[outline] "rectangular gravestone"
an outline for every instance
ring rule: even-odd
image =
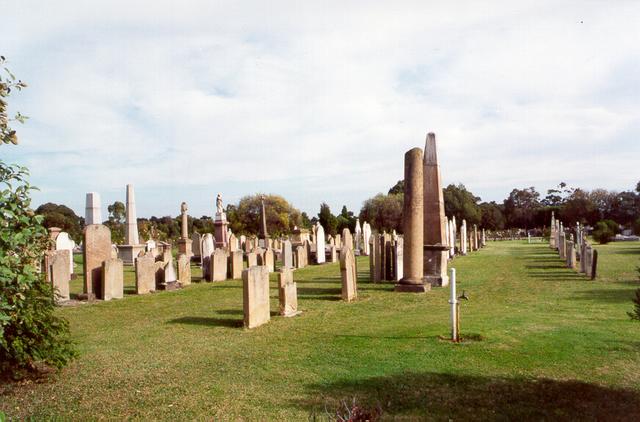
[[[328,262],[333,263],[337,262],[337,251],[335,245],[330,245],[328,249],[329,249],[329,257]]]
[[[258,265],[257,256],[255,252],[248,252],[250,253],[246,253],[247,267],[248,268]]]
[[[137,258],[135,262],[136,288],[136,294],[146,294],[156,290],[156,267],[155,260],[151,252],[147,254]]]
[[[404,277],[403,270],[404,240],[401,236],[396,241],[393,247],[393,255],[394,277],[394,281],[398,282]]]
[[[257,327],[266,323],[270,320],[269,280],[269,273],[267,268],[263,266],[253,266],[243,270],[242,274],[243,284],[243,300],[244,326],[249,329]]]
[[[242,278],[243,265],[244,265],[243,258],[243,251],[239,250],[231,253],[228,259],[228,266],[229,270],[228,275],[230,279],[238,280]]]
[[[69,262],[69,256],[71,255],[71,251],[67,249],[62,249],[53,252],[49,262],[50,262],[50,279],[55,290],[55,298],[56,302],[68,301],[70,298],[69,284],[71,277]]]
[[[116,258],[112,258],[103,262],[102,270],[103,274],[102,292],[101,293],[102,299],[106,301],[113,299],[120,299],[124,297],[123,290],[123,279],[124,275],[123,270],[123,260]]]
[[[266,266],[269,270],[269,272],[274,272],[275,268],[275,260],[274,253],[272,249],[268,249],[265,251],[259,257],[259,265],[261,265]]]
[[[111,258],[111,253],[112,249],[111,242],[111,233],[108,227],[99,224],[85,226],[84,233],[84,275],[85,279],[84,288],[84,297],[89,300],[93,299],[97,296],[101,296],[102,292],[102,263]]]
[[[342,299],[348,302],[354,301],[357,297],[357,273],[355,257],[352,248],[343,248],[340,254],[340,264],[342,284]]]
[[[281,268],[278,273],[279,299],[279,305],[280,315],[287,317],[291,317],[299,315],[297,299],[297,288],[296,284],[293,280],[293,270],[289,268]]]
[[[216,249],[211,256],[211,269],[212,281],[222,281],[226,280],[227,272],[227,255],[225,249]]]
[[[191,273],[190,258],[185,254],[179,254],[177,261],[177,276],[178,280],[182,286],[186,286],[191,284]]]

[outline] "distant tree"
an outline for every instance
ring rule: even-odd
[[[568,186],[565,182],[562,182],[555,188],[547,190],[547,196],[540,202],[544,205],[551,207],[559,207],[564,204],[567,198],[573,193],[574,189]]]
[[[404,180],[399,180],[388,192],[389,195],[398,194],[403,194],[404,192]]]
[[[609,242],[618,232],[618,225],[615,221],[611,220],[604,220],[597,223],[592,233],[594,239],[601,244],[605,244]]]
[[[443,191],[445,214],[449,217],[455,216],[457,221],[461,223],[464,218],[469,225],[477,224],[481,224],[482,217],[480,208],[478,203],[481,199],[473,194],[462,184],[455,185],[450,183]]]
[[[504,211],[508,227],[515,228],[522,228],[527,229],[533,227],[537,210],[542,206],[539,199],[540,194],[532,187],[521,189],[513,189],[508,198],[504,200]]]
[[[573,226],[578,222],[585,224],[593,224],[599,220],[599,212],[597,206],[593,201],[591,196],[585,191],[581,189],[575,189],[568,198],[566,198],[559,214],[559,216],[565,223]]]
[[[312,225],[312,223],[308,216],[309,215],[305,212],[302,212],[301,215],[301,227],[303,228],[310,229]]]
[[[640,196],[634,192],[628,191],[617,193],[611,206],[610,214],[606,217],[626,226],[630,226],[638,217],[640,206]]]
[[[107,207],[109,215],[108,220],[104,224],[110,229],[112,242],[116,244],[123,244],[125,235],[126,207],[121,201],[116,201]]]
[[[337,230],[338,222],[337,217],[332,214],[329,205],[323,202],[320,206],[320,210],[318,214],[318,221],[323,227],[326,233],[334,236],[337,234]]]
[[[109,215],[109,219],[115,222],[124,223],[126,220],[126,208],[125,204],[120,201],[116,201],[107,207]]]
[[[367,222],[375,229],[381,232],[384,231],[390,232],[395,229],[398,233],[402,233],[402,221],[403,195],[399,194],[385,195],[381,193],[365,201],[359,215],[361,222]]]
[[[57,227],[68,233],[73,240],[77,243],[80,243],[82,239],[82,227],[84,220],[75,214],[75,212],[66,206],[52,203],[46,203],[38,207],[35,212],[44,217],[43,225],[47,228],[53,227]]]
[[[348,210],[346,206],[343,206],[340,215],[337,216],[337,230],[340,234],[344,228],[348,228],[352,234],[355,230],[356,218],[353,212]]]
[[[588,194],[591,201],[594,205],[598,213],[598,217],[597,221],[609,218],[611,214],[613,207],[617,193],[613,192],[603,189],[594,189]],[[594,224],[596,222],[590,222],[590,224]]]
[[[300,227],[302,224],[301,212],[295,208],[281,196],[273,194],[265,195],[265,205],[267,226],[267,230],[270,237],[275,237],[290,233],[296,226]],[[241,229],[235,234],[240,234],[255,235],[259,234],[261,225],[261,194],[256,194],[241,198],[237,207],[237,216],[238,224]]]
[[[505,228],[506,221],[502,210],[502,206],[493,201],[488,203],[484,202],[479,205],[481,213],[481,227],[491,230],[501,230]]]
[[[214,233],[214,223],[212,217],[208,216],[202,216],[199,218],[195,218],[193,221],[193,231],[201,234],[210,233]],[[230,223],[230,227],[233,233],[243,233],[242,226],[237,217],[237,209],[234,205],[232,211],[230,211],[231,205],[227,205],[227,217]]]

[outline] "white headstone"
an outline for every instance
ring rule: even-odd
[[[69,250],[69,274],[74,274],[73,251],[76,245],[74,241],[70,239],[68,233],[64,232],[60,232],[56,238],[56,250]]]
[[[316,245],[316,263],[319,264],[325,263],[326,259],[325,258],[325,234],[324,229],[319,222],[316,227],[316,239],[315,237]]]

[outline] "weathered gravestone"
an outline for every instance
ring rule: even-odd
[[[571,269],[576,269],[576,252],[575,248],[574,243],[573,241],[568,241],[567,244],[567,257],[566,259],[567,263],[567,267]]]
[[[173,259],[171,259],[164,265],[163,274],[163,278],[162,289],[167,290],[174,290],[179,288],[180,286],[178,282],[176,270],[174,264]]]
[[[298,245],[295,250],[295,266],[297,269],[304,268],[306,264],[306,250],[305,246],[301,245]]]
[[[398,237],[393,246],[392,256],[393,256],[394,277],[394,281],[399,282],[403,277],[403,267],[404,241],[403,237]]]
[[[243,251],[237,250],[238,251],[232,252],[228,258],[228,266],[229,270],[228,277],[236,280],[242,278],[243,264],[244,266],[243,259]]]
[[[191,272],[190,259],[187,254],[179,254],[177,261],[177,276],[178,280],[182,286],[191,285]]]
[[[69,259],[70,251],[66,249],[62,249],[53,252],[49,262],[50,262],[50,279],[55,290],[56,288],[55,297],[56,302],[68,301],[70,298],[69,284],[71,276],[68,263]]]
[[[263,266],[253,266],[244,270],[242,274],[243,284],[243,302],[244,326],[249,329],[257,327],[266,323],[270,320],[269,278],[269,273],[267,268]]]
[[[341,235],[343,249],[344,248],[349,248],[353,249],[354,248],[352,235],[349,229],[345,227],[342,232],[342,237]]]
[[[340,263],[342,286],[342,299],[348,302],[354,301],[357,297],[357,274],[356,263],[353,249],[347,247],[342,250],[340,254]]]
[[[320,223],[317,223],[316,230],[315,244],[316,250],[316,263],[321,264],[326,262],[325,249],[325,233],[324,229]]]
[[[215,248],[215,241],[213,237],[209,232],[203,236],[201,249],[202,263],[203,278],[208,281],[211,281],[211,256],[214,252]]]
[[[297,308],[298,307],[297,298],[297,288],[296,284],[293,280],[293,270],[289,268],[281,268],[278,273],[279,297],[279,305],[280,315],[287,317],[292,317],[297,315],[300,313]]]
[[[329,262],[332,263],[338,262],[337,261],[337,249],[334,244],[329,247]]]
[[[136,294],[145,294],[156,290],[156,266],[154,257],[150,253],[137,258],[135,264],[136,286]]]
[[[64,232],[60,232],[57,236],[55,240],[56,245],[55,249],[59,251],[62,250],[68,250],[69,252],[68,261],[69,269],[69,273],[73,274],[74,272],[73,251],[76,245],[74,241],[70,239],[68,233]]]
[[[83,298],[91,300],[102,294],[102,263],[111,258],[111,233],[108,227],[99,224],[85,226],[83,239],[84,237],[84,262],[83,266],[84,280],[84,293]]]
[[[248,268],[259,265],[258,264],[257,258],[257,254],[254,252],[248,252],[250,253],[246,253],[247,267]]]
[[[211,257],[211,269],[212,281],[222,281],[226,280],[227,272],[227,255],[224,249],[220,248],[215,250]]]
[[[123,270],[123,260],[116,258],[112,258],[103,262],[102,270],[103,274],[102,293],[101,295],[103,300],[120,299],[124,297],[123,288],[123,279],[124,275]]]
[[[282,256],[283,268],[292,268],[294,267],[293,262],[293,254],[291,242],[289,240],[285,240],[283,243],[282,250]]]
[[[275,271],[275,258],[274,253],[272,249],[267,249],[257,257],[261,258],[259,260],[259,265],[262,265],[267,267],[270,273]]]

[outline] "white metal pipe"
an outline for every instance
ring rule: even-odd
[[[455,268],[450,268],[450,290],[451,294],[449,302],[451,305],[451,312],[452,334],[452,341],[458,341],[457,323],[456,325],[457,317],[457,304],[456,281],[456,272]]]

